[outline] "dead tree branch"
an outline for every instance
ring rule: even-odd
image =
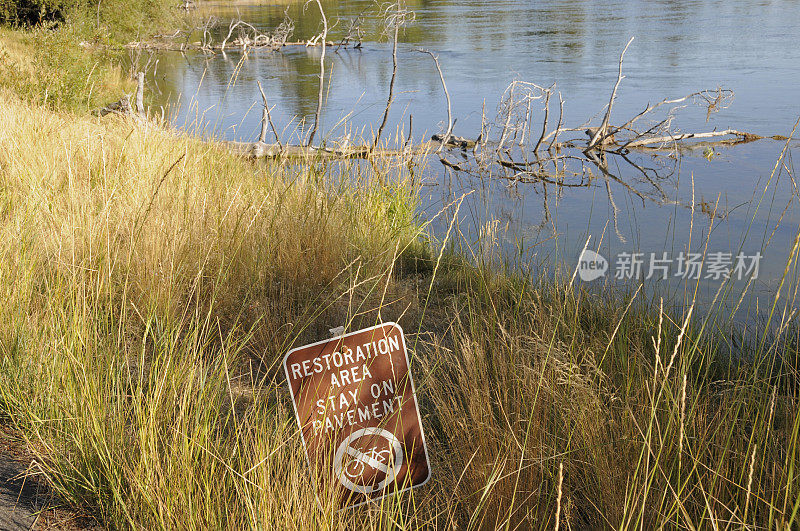
[[[338,52],[340,48],[348,46],[352,40],[358,41],[354,47],[356,49],[361,48],[363,36],[364,33],[361,24],[364,13],[362,12],[352,19],[345,34],[337,46],[335,52]]]
[[[732,99],[733,95],[733,91],[727,89],[717,88],[718,96],[712,100],[708,96],[710,91],[706,90],[697,92],[675,99],[666,99],[654,105],[648,104],[644,110],[616,129],[617,130],[622,130],[630,128],[634,123],[644,116],[652,112],[663,105],[676,105],[690,100],[696,97],[702,98],[708,103],[709,113],[719,110],[719,106],[722,101]]]
[[[295,26],[294,22],[288,13],[288,6],[284,12],[284,19],[272,33],[271,38],[273,48],[279,48],[285,45],[295,30]]]
[[[543,126],[541,134],[533,150],[534,153],[538,152],[539,148],[542,143],[545,136],[547,132],[549,112],[549,103],[552,92],[552,88],[545,90],[545,98],[544,111]]]
[[[392,56],[393,68],[389,88],[388,98],[381,123],[378,129],[374,140],[373,147],[377,146],[387,122],[390,110],[394,97],[394,89],[396,78],[398,65],[397,52],[398,48],[399,32],[402,27],[414,20],[414,13],[406,9],[402,1],[398,0],[396,3],[387,5],[384,10],[384,18],[387,30],[393,28],[393,45]]]
[[[275,136],[278,146],[282,149],[283,147],[276,128],[272,120],[266,96],[259,80],[257,84],[263,100],[264,109],[263,109],[261,129],[259,138],[259,142],[264,143],[266,138],[267,121]]]
[[[137,80],[136,103],[136,110],[137,114],[141,117],[145,117],[145,111],[143,102],[144,86],[144,72],[137,72]]]
[[[219,48],[224,51],[227,42],[230,38],[232,34],[234,29],[240,25],[242,21],[240,20],[232,20],[229,26],[229,30],[227,36],[223,40]]]
[[[558,135],[563,123],[564,101],[562,96],[560,92],[558,92],[559,100],[559,118],[558,123],[556,129],[553,133],[553,139],[548,147],[548,151],[552,151],[554,144],[557,144]]]
[[[319,87],[318,92],[318,100],[315,114],[313,127],[307,141],[307,145],[311,145],[319,127],[319,123],[322,110],[324,90],[325,66],[325,59],[327,44],[328,22],[322,5],[320,0],[314,0],[319,9],[322,19],[323,26],[322,37],[322,49],[320,61]],[[312,1],[308,0],[307,5]]]
[[[626,51],[635,38],[631,37],[620,55],[617,80],[612,91],[605,115],[601,125],[591,138],[587,149],[593,149],[598,143],[603,144],[606,138],[606,133],[608,126],[613,105],[619,85],[624,77],[622,74],[622,65]]]
[[[538,100],[544,99],[549,102],[550,89],[528,82],[515,80],[505,89],[498,106],[498,113],[495,125],[502,123],[501,133],[496,148],[498,152],[504,150],[509,137],[516,137],[521,131],[523,140],[519,145],[524,147],[524,133],[529,126],[531,115],[531,104]],[[545,123],[547,119],[547,110],[545,110]],[[545,130],[548,125],[544,123]]]
[[[427,54],[431,56],[434,62],[440,77],[447,103],[448,126],[440,145],[436,152],[440,153],[450,138],[454,124],[452,117],[452,112],[450,95],[448,91],[443,73],[437,56],[431,52],[425,49],[419,49],[418,52]]]
[[[200,27],[203,36],[200,48],[203,50],[210,50],[212,42],[211,33],[212,29],[218,26],[219,22],[218,18],[214,16],[209,16],[206,20]]]

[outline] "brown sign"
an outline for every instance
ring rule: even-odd
[[[424,484],[430,478],[430,467],[402,329],[395,322],[380,325],[291,350],[284,359],[284,367],[309,464],[318,467],[341,487],[345,506],[357,505],[396,492]]]

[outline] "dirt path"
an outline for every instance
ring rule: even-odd
[[[0,529],[12,531],[33,529],[37,519],[34,513],[35,509],[36,490],[31,481],[26,483],[21,478],[24,474],[24,469],[10,459],[6,459],[5,453],[0,447]]]
[[[0,428],[0,529],[17,531],[32,529],[36,523],[36,506],[37,490],[34,481],[26,481],[25,467],[20,459],[19,444],[7,430]]]
[[[34,529],[69,530],[102,529],[92,519],[60,507],[47,486],[42,479],[29,475],[28,471],[32,458],[23,441],[8,427],[0,425],[0,531],[17,531]]]

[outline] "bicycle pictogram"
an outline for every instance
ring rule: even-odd
[[[392,450],[390,447],[378,452],[378,447],[373,447],[365,452],[358,452],[351,447],[346,450],[347,456],[344,461],[343,466],[343,471],[346,476],[353,479],[358,479],[362,477],[367,470],[368,466],[384,472],[387,470],[392,458]]]
[[[360,429],[354,432],[341,443],[336,452],[334,459],[334,470],[340,482],[351,491],[368,494],[382,490],[393,481],[403,463],[402,445],[398,439],[390,432],[381,428],[372,427]],[[375,443],[366,451],[360,449],[358,444],[360,439],[369,437],[369,441]],[[362,484],[363,477],[374,474],[382,479],[372,484]]]

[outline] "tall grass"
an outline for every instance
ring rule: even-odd
[[[698,330],[698,320],[676,318],[648,310],[626,310],[611,298],[589,296],[569,287],[569,279],[534,286],[509,279],[490,279],[486,273],[466,284],[483,295],[458,297],[452,328],[452,346],[431,345],[434,354],[418,357],[423,373],[435,375],[427,389],[436,434],[439,475],[447,480],[449,515],[461,528],[552,527],[560,504],[561,524],[581,528],[734,528],[791,527],[796,520],[797,481],[793,471],[797,461],[798,409],[794,375],[757,369],[758,361],[731,363],[730,347],[716,334]]]
[[[2,278],[2,409],[42,443],[44,471],[71,500],[96,506],[102,519],[114,525],[216,525],[232,519],[260,520],[266,501],[252,497],[268,486],[275,504],[288,498],[273,490],[274,473],[263,466],[265,461],[296,463],[297,441],[285,403],[274,400],[282,382],[273,382],[273,364],[298,337],[315,337],[327,326],[342,324],[355,299],[378,289],[382,273],[393,262],[398,241],[406,249],[417,234],[409,190],[402,182],[378,187],[361,178],[333,186],[316,165],[255,167],[214,146],[150,126],[56,114],[6,98],[1,104],[0,162],[3,217],[0,250]],[[294,470],[288,477],[295,477],[297,494],[308,495],[306,471]],[[237,489],[255,489],[234,509]]]
[[[41,472],[62,499],[92,513],[111,528],[545,528],[791,528],[797,525],[799,412],[795,370],[798,348],[786,320],[768,340],[747,342],[734,353],[728,337],[702,318],[629,302],[637,295],[609,296],[584,291],[565,273],[546,278],[475,264],[449,251],[453,243],[432,240],[415,216],[415,193],[404,168],[385,161],[340,164],[341,179],[331,179],[330,167],[312,160],[252,164],[218,147],[151,124],[62,113],[2,93],[0,109],[0,415],[27,437]],[[410,333],[414,371],[433,463],[433,481],[420,489],[356,509],[337,512],[335,494],[306,464],[278,361],[290,347],[325,337],[330,326],[371,324],[378,320],[399,320]]]
[[[135,89],[133,82],[123,74],[119,54],[109,48],[86,49],[77,44],[83,37],[79,26],[69,25],[55,31],[51,28],[40,28],[26,32],[0,28],[0,90],[57,110],[68,110],[87,113],[116,101],[126,92],[132,96]]]

